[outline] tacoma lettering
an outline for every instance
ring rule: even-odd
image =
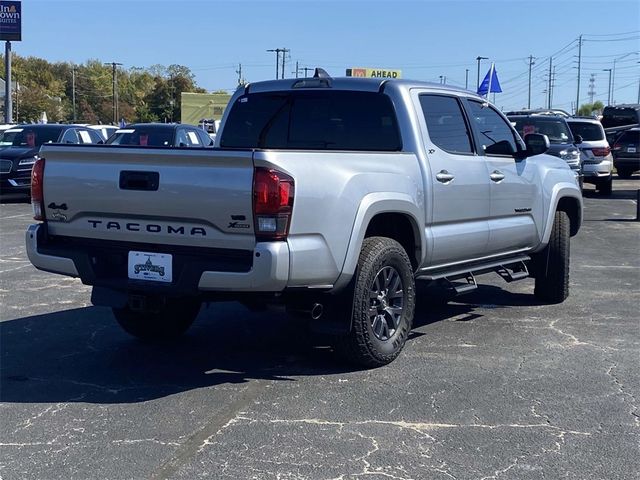
[[[207,233],[205,229],[201,227],[193,227],[188,230],[186,226],[180,226],[170,225],[164,226],[156,224],[142,224],[133,222],[124,223],[124,229],[135,232],[145,231],[149,233],[166,233],[172,235],[183,235],[187,234],[191,236],[207,236]],[[121,230],[122,228],[121,223],[114,221],[110,221],[105,224],[102,220],[87,220],[90,225],[95,229],[99,229],[104,224],[104,228],[107,230]]]

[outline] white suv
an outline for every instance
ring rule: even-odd
[[[580,149],[583,169],[584,182],[594,184],[598,192],[602,195],[610,195],[612,191],[612,179],[613,159],[610,146],[606,139],[604,130],[602,125],[597,119],[589,118],[568,118],[567,121],[574,137],[578,135],[582,138],[582,143],[575,145]]]

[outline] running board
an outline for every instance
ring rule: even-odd
[[[446,279],[451,287],[454,289],[456,294],[459,295],[472,291],[478,288],[477,283],[473,274],[469,273],[465,278],[466,283],[455,283],[447,279]]]
[[[523,254],[517,256],[481,262],[468,263],[444,268],[437,268],[430,272],[417,272],[415,276],[416,280],[434,280],[445,279],[449,281],[463,278],[467,278],[468,275],[478,275],[486,273],[495,272],[506,271],[510,280],[506,281],[513,281],[527,277],[529,273],[524,262],[531,260],[528,255]]]

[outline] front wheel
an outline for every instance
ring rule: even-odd
[[[142,340],[169,340],[180,336],[189,328],[199,313],[201,302],[195,299],[167,299],[165,304],[156,311],[136,311],[127,306],[123,308],[112,308],[113,315],[121,327],[129,334]]]
[[[390,363],[399,355],[404,346],[412,325],[415,305],[415,286],[412,266],[407,254],[403,248],[397,241],[384,237],[371,237],[365,239],[359,258],[354,288],[351,320],[352,326],[350,332],[339,340],[339,348],[351,361],[367,367],[377,367]]]
[[[535,287],[534,294],[537,299],[547,303],[561,303],[568,297],[569,289],[570,235],[569,231],[570,223],[566,211],[556,211],[554,221],[548,245],[534,257],[535,279]]]

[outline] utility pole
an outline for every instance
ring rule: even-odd
[[[299,62],[297,61],[296,60],[295,76],[295,78],[298,78],[299,70]]]
[[[531,107],[531,83],[532,71],[532,67],[535,63],[533,59],[535,58],[531,55],[529,57],[529,64],[528,85],[528,107],[526,108],[530,109]]]
[[[552,101],[551,97],[552,91],[551,93],[552,85],[552,57],[550,57],[549,62],[548,84],[547,92],[548,94],[548,107],[550,110]]]
[[[304,77],[307,78],[308,76],[308,71],[314,71],[314,68],[307,67],[303,67],[300,69],[304,70]]]
[[[281,49],[277,48],[278,49],[269,49],[265,51],[270,52],[275,52],[276,54],[276,65],[275,63],[276,69],[276,77],[274,78],[278,79],[279,77],[279,61],[280,53]]]
[[[603,69],[603,71],[608,71],[609,73],[608,92],[608,96],[607,105],[611,105],[611,97],[612,77],[612,69],[610,68],[608,69]]]
[[[577,112],[580,107],[579,108],[580,96],[580,90],[581,68],[581,57],[582,43],[582,39],[583,35],[579,35],[579,41],[578,70],[578,74],[576,102],[576,109],[575,113],[578,113]],[[615,65],[614,63],[614,67],[615,69]]]
[[[5,123],[9,124],[12,123],[12,86],[11,73],[12,69],[11,64],[11,42],[6,40],[5,45]]]
[[[76,67],[74,64],[72,67],[72,97],[73,117],[73,121],[75,124],[77,120],[76,109],[76,83],[75,85],[76,79]]]
[[[282,48],[284,49],[281,49],[282,53],[282,73],[281,78],[284,79],[285,77],[285,73],[286,54],[291,51],[290,50],[286,48]]]
[[[118,100],[117,77],[117,66],[123,65],[122,63],[113,62],[109,63],[105,63],[105,65],[112,65],[112,78],[113,112],[113,124],[116,125],[118,124]]]
[[[588,93],[590,98],[590,103],[593,104],[593,101],[595,93],[595,74],[591,74],[590,76]]]
[[[488,59],[488,57],[477,56],[476,58],[477,62],[477,81],[476,92],[479,88],[480,84],[480,79],[479,81],[480,75],[480,64],[481,60],[486,59]]]
[[[246,84],[245,80],[242,75],[242,65],[240,62],[239,65],[238,70],[234,71],[238,74],[238,86],[242,86]]]
[[[465,69],[465,89],[468,90],[468,85],[469,69]]]
[[[550,87],[551,87],[550,105],[549,106],[550,110],[552,108],[553,98],[553,94],[555,86],[555,77],[556,67],[554,64],[553,69],[552,75],[551,77],[552,79]]]

